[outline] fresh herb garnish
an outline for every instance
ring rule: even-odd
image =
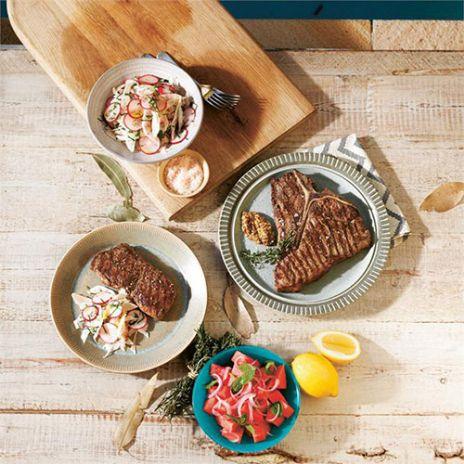
[[[232,393],[237,393],[249,382],[254,378],[256,367],[250,364],[245,362],[238,367],[242,374],[242,375],[235,379],[231,386]]]
[[[272,374],[275,370],[276,366],[274,361],[267,361],[264,367],[266,373],[268,374]]]
[[[205,389],[208,389],[218,384],[218,381],[215,379],[213,379],[213,380],[209,382],[209,383],[205,385]]]
[[[252,252],[248,250],[244,250],[240,253],[242,257],[250,262],[250,264],[260,267],[266,264],[276,264],[279,259],[280,259],[290,250],[294,243],[294,235],[292,234],[279,241],[276,246],[268,247],[263,251],[258,251]]]
[[[247,422],[247,416],[246,414],[242,414],[240,417],[236,417],[231,415],[227,415],[227,417],[234,421],[236,423],[241,426],[246,426]]]
[[[193,353],[187,363],[188,373],[185,377],[181,378],[173,388],[166,393],[156,407],[156,411],[159,411],[163,416],[171,418],[182,415],[191,415],[192,411],[191,407],[192,403],[192,393],[194,381],[201,369],[211,357],[228,348],[236,346],[240,344],[240,338],[233,334],[226,332],[224,335],[217,339],[208,334],[203,325],[198,329],[193,348]]]
[[[251,435],[255,433],[255,429],[254,429],[253,425],[249,424],[246,424],[245,427],[246,431],[250,433]]]
[[[276,402],[271,405],[270,410],[272,414],[277,416],[278,417],[282,416],[283,412],[283,408],[281,403],[280,402]]]

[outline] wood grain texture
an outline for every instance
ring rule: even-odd
[[[464,50],[464,21],[425,21],[413,20],[389,21],[373,20],[372,41],[372,46],[373,50],[425,50],[460,51]]]
[[[65,462],[69,464],[80,464],[84,462],[97,462],[101,464],[118,464],[140,462],[163,464],[186,462],[194,464],[220,464],[225,462],[215,455],[211,444],[193,423],[159,423],[156,417],[147,415],[138,433],[138,440],[128,453],[117,454],[111,441],[119,416],[114,414],[80,415],[66,414],[49,416],[33,414],[5,414],[0,416],[0,455],[4,464],[48,464],[52,462]],[[293,453],[298,453],[306,458],[301,462],[357,464],[373,462],[421,463],[425,464],[445,462],[437,458],[435,454],[446,453],[458,459],[448,459],[450,464],[459,463],[462,450],[461,419],[456,417],[441,417],[433,418],[421,416],[375,416],[361,417],[353,415],[326,415],[299,419],[295,428],[282,443],[281,448]]]
[[[241,20],[240,22],[263,48],[268,49],[334,49],[357,50],[371,50],[371,22],[367,20],[360,20],[356,21],[348,20],[258,20]]]
[[[312,146],[355,130],[409,219],[413,233],[406,243],[392,251],[387,266],[374,287],[361,299],[343,311],[312,318],[286,315],[255,304],[250,312],[259,330],[250,342],[270,347],[289,359],[297,352],[310,349],[309,335],[323,329],[345,330],[359,336],[364,351],[353,365],[340,368],[341,395],[335,399],[316,400],[305,397],[301,416],[294,430],[283,443],[283,448],[318,464],[382,462],[414,463],[445,462],[437,456],[449,456],[448,463],[461,462],[464,423],[462,323],[464,264],[458,252],[464,245],[462,207],[442,215],[417,212],[421,200],[439,183],[464,178],[463,113],[464,53],[402,52],[274,52],[269,55],[304,94],[316,103],[318,110],[312,119],[280,141],[266,155]],[[171,425],[150,414],[145,420],[130,454],[117,455],[110,440],[122,410],[151,373],[140,375],[119,375],[101,372],[75,359],[55,334],[48,308],[48,289],[56,265],[72,243],[97,226],[107,224],[106,207],[119,199],[112,185],[103,178],[90,157],[75,152],[97,150],[83,120],[27,51],[0,51],[0,161],[1,179],[0,318],[0,453],[2,463],[96,462],[219,463],[208,441],[192,421],[177,420]],[[222,294],[228,281],[218,250],[216,231],[220,207],[234,180],[230,180],[179,216],[177,223],[168,222],[138,185],[134,186],[135,204],[157,225],[167,227],[190,245],[205,270],[209,293],[206,325],[216,335],[230,328],[222,309]],[[184,370],[183,358],[179,358],[160,369],[162,384],[174,381]]]
[[[111,0],[40,0],[8,0],[10,19],[20,39],[79,111],[84,115],[87,97],[94,83],[103,72],[119,62],[145,53],[166,50],[182,63],[191,74],[201,82],[211,83],[232,93],[240,94],[243,98],[234,113],[217,111],[206,107],[202,129],[192,146],[205,156],[210,166],[210,179],[204,191],[192,198],[173,197],[163,191],[156,181],[157,166],[125,163],[125,167],[160,209],[170,218],[177,213],[220,184],[259,152],[306,118],[312,111],[312,106],[270,60],[262,50],[216,0],[207,0],[200,2],[185,0],[162,2],[154,0],[133,0],[122,2]]]

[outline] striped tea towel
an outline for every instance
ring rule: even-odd
[[[352,134],[347,136],[316,147],[311,150],[312,152],[326,154],[339,158],[351,164],[357,170],[369,179],[381,196],[386,208],[389,217],[391,236],[391,247],[395,246],[407,239],[410,233],[410,227],[404,215],[394,199],[384,181],[379,175],[368,156],[358,141],[356,134]]]

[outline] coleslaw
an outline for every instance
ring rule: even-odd
[[[126,291],[122,289],[118,291],[100,284],[89,289],[87,296],[72,292],[72,299],[79,308],[79,315],[73,322],[75,328],[81,330],[81,340],[85,343],[90,335],[95,342],[106,351],[105,358],[119,349],[124,351],[128,348],[135,353],[139,334],[148,338],[148,317],[133,303],[128,299]]]
[[[186,95],[185,89],[177,84],[151,74],[146,74],[127,79],[117,87],[113,88],[111,96],[107,99],[103,114],[103,118],[118,140],[124,143],[131,152],[141,151],[149,156],[158,153],[174,144],[180,143],[188,137],[188,126],[195,120],[196,107],[191,96]]]

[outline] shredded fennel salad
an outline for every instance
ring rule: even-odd
[[[77,293],[72,294],[73,301],[80,309],[79,315],[73,322],[75,328],[81,330],[81,340],[85,343],[89,336],[93,337],[94,341],[106,351],[106,357],[118,350],[130,350],[135,353],[137,344],[141,337],[148,337],[148,317],[133,303],[127,297],[127,292],[123,288],[117,292],[109,287],[99,285],[88,289],[88,297]]]
[[[117,87],[113,88],[111,96],[107,99],[104,110],[103,117],[117,139],[125,144],[131,152],[140,151],[148,155],[152,155],[158,153],[172,145],[180,143],[188,137],[188,127],[195,118],[196,107],[191,96],[187,96],[185,90],[178,83],[171,83],[167,80],[151,74],[146,74],[127,79]]]

